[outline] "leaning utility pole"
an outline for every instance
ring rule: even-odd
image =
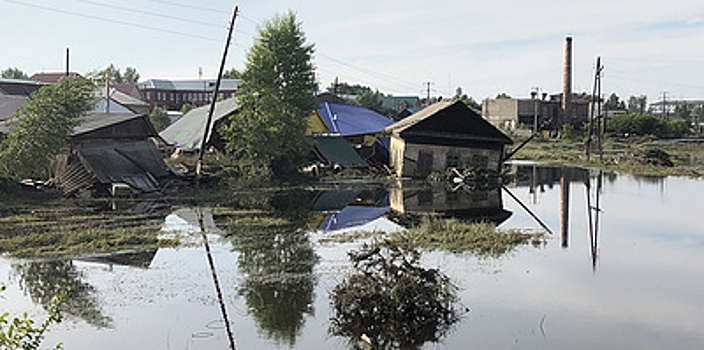
[[[591,145],[596,123],[597,143],[600,154],[600,161],[602,156],[603,127],[602,122],[601,97],[601,77],[603,69],[600,57],[597,57],[594,81],[594,85],[591,100],[590,116],[589,120],[588,135],[586,142],[586,154],[587,160],[590,160]]]
[[[227,39],[222,57],[221,63],[218,74],[209,112],[204,130],[204,133],[199,152],[199,155],[196,167],[196,175],[199,180],[202,173],[202,164],[206,146],[210,130],[210,126],[216,103],[225,64],[226,64],[226,59],[230,44],[233,30],[238,11],[238,6],[235,7],[230,25]]]

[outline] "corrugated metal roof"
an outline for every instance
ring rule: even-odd
[[[104,184],[123,182],[138,190],[145,192],[153,192],[159,190],[159,184],[157,179],[168,175],[168,169],[154,143],[148,140],[125,143],[95,144],[85,145],[76,150],[95,175],[98,181]]]
[[[349,136],[371,134],[383,132],[384,128],[394,123],[393,120],[364,107],[351,105],[337,104],[325,102],[320,104],[318,111],[325,121],[330,127],[332,132],[336,132],[343,136]]]
[[[337,164],[348,167],[362,166],[363,167],[368,165],[342,136],[336,135],[322,135],[313,137],[316,147],[323,157],[330,163]]]
[[[216,79],[191,80],[178,80],[156,79],[150,79],[146,81],[138,83],[137,86],[140,90],[149,89],[163,90],[180,91],[213,91],[215,87]],[[221,81],[220,90],[227,90],[229,91],[238,89],[241,84],[240,79],[222,79]]]
[[[18,109],[23,106],[27,104],[28,97],[23,96],[0,95],[0,121],[9,119],[13,117]]]
[[[194,149],[199,149],[202,143],[203,135],[210,108],[209,104],[190,111],[184,115],[160,133],[160,136],[169,143],[181,148]],[[212,119],[212,125],[216,125],[216,122],[232,114],[237,110],[238,106],[235,98],[231,98],[216,103]],[[213,132],[211,131],[210,135],[212,139]]]
[[[75,128],[72,136],[76,136],[90,132],[134,119],[140,118],[144,118],[144,115],[124,113],[89,113],[82,117],[80,125]]]

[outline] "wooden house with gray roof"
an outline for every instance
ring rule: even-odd
[[[455,102],[443,101],[431,105],[412,115],[385,128],[385,132],[391,135],[390,150],[390,164],[398,177],[424,178],[434,172],[445,173],[447,169],[452,167],[461,169],[476,168],[494,170],[498,171],[503,159],[506,145],[514,143],[510,138],[481,117],[480,113],[470,108],[460,101]]]
[[[88,190],[98,194],[115,194],[121,191],[129,193],[147,193],[159,191],[164,180],[172,174],[152,139],[160,137],[145,114],[89,113],[83,117],[82,121],[74,130],[69,142],[69,148],[52,161],[53,183],[67,195],[71,195],[83,190]]]

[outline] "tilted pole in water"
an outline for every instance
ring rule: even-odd
[[[200,178],[202,171],[202,164],[206,146],[210,130],[210,126],[218,95],[227,55],[229,48],[236,18],[238,10],[238,6],[235,7],[230,25],[228,35],[223,54],[213,94],[211,100],[211,104],[205,127],[198,159],[196,167],[196,176]]]
[[[200,208],[198,208],[197,213],[199,225],[205,248],[208,261],[210,268],[218,299],[221,312],[226,329],[230,346],[230,350],[236,350],[234,338],[223,297],[216,269],[209,244],[204,226],[202,214]]]

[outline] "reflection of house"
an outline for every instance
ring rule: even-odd
[[[504,146],[513,143],[511,139],[486,121],[475,111],[460,101],[456,102],[438,102],[386,128],[385,131],[391,134],[390,154],[392,167],[398,176],[422,178],[426,177],[432,172],[445,172],[448,167],[463,168],[482,168],[498,170],[504,155]]]
[[[210,105],[206,105],[189,111],[160,133],[161,137],[167,142],[178,148],[190,150],[196,149],[200,149],[206,124],[210,110]],[[229,116],[235,114],[238,108],[238,105],[235,98],[231,98],[216,103],[212,117],[210,133],[207,141],[207,145],[222,149],[222,141],[217,131],[222,124],[228,122]]]
[[[153,108],[157,106],[169,110],[180,110],[184,104],[190,104],[196,106],[201,106],[210,104],[215,89],[216,79],[192,80],[179,80],[151,79],[146,81],[138,83],[137,86],[143,99]],[[240,80],[236,79],[222,79],[217,99],[228,99],[234,97],[236,91],[240,85]]]
[[[148,269],[158,250],[156,247],[151,249],[136,250],[128,251],[124,251],[106,254],[102,254],[83,257],[77,260],[108,265],[112,267],[113,265],[128,266]]]
[[[462,190],[452,191],[442,187],[427,187],[415,189],[405,189],[401,187],[390,189],[390,199],[391,209],[399,214],[415,215],[432,213],[448,217],[453,217],[465,220],[478,221],[487,220],[500,224],[511,216],[511,212],[506,211],[503,206],[500,188],[483,191],[471,191]]]
[[[129,189],[133,192],[152,192],[160,190],[160,182],[171,174],[155,144],[149,139],[158,136],[146,115],[124,114],[102,114],[92,113],[83,117],[81,124],[75,128],[71,138],[69,151],[57,156],[52,165],[55,184],[67,195],[75,193],[83,189],[88,189],[103,193]]]

